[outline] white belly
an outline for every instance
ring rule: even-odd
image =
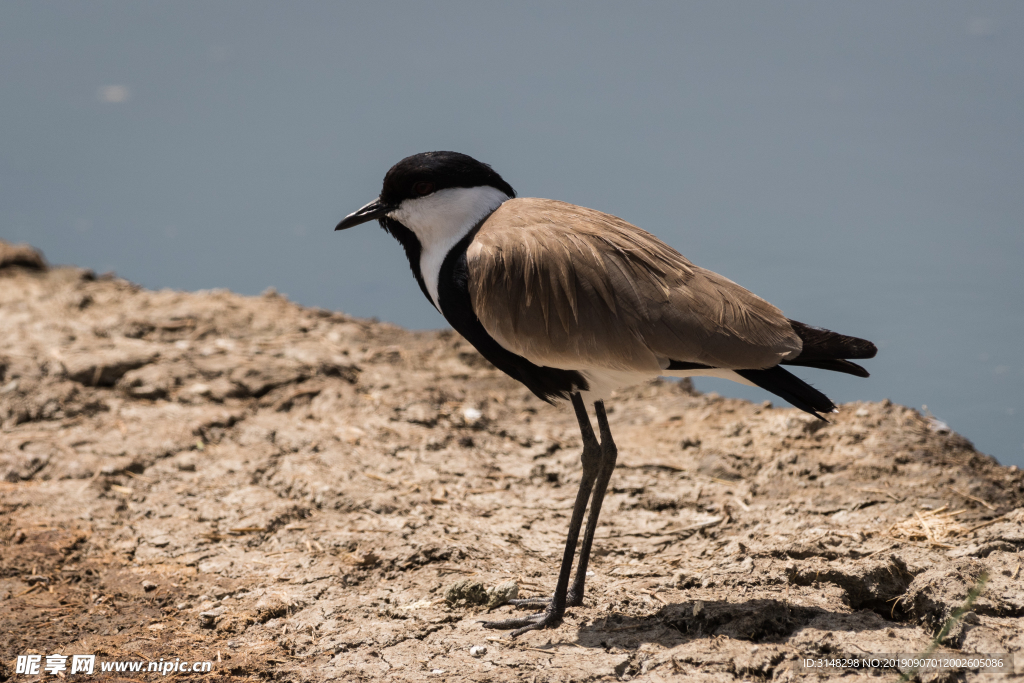
[[[653,380],[660,376],[681,377],[706,376],[720,378],[751,386],[757,386],[732,370],[724,369],[667,370],[657,372],[644,372],[602,369],[586,369],[579,372],[587,379],[590,386],[589,391],[580,392],[582,397],[586,402],[590,403],[609,398],[613,392],[641,384]]]

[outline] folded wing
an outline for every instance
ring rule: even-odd
[[[475,312],[488,333],[503,346],[539,365],[557,368],[603,368],[657,373],[671,361],[731,369],[765,369],[799,356],[803,343],[783,314],[772,305],[724,277],[698,267],[652,235],[614,216],[553,200],[514,199],[504,203],[482,225],[466,251],[470,299]]]

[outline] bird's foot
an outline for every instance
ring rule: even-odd
[[[539,597],[535,597],[509,600],[508,604],[518,607],[527,608],[547,608],[551,605],[552,598]],[[575,607],[582,606],[583,602],[582,595],[578,596],[574,591],[570,590],[566,596],[566,607]]]
[[[480,623],[486,628],[502,630],[512,629],[511,638],[532,630],[538,630],[550,627],[554,628],[560,624],[565,611],[556,611],[550,609],[524,617],[497,621],[485,621]]]

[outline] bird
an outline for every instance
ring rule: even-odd
[[[830,399],[785,368],[802,366],[868,377],[868,371],[851,360],[873,358],[877,350],[872,342],[788,319],[778,308],[723,276],[694,264],[655,236],[615,216],[556,200],[518,197],[512,186],[488,165],[458,152],[436,151],[408,156],[387,170],[379,196],[340,221],[334,230],[344,230],[375,220],[402,245],[419,288],[434,307],[487,360],[547,403],[571,403],[582,436],[582,472],[553,596],[513,600],[515,606],[542,610],[520,617],[482,623],[485,628],[511,630],[513,638],[529,630],[559,626],[567,608],[583,605],[588,563],[601,507],[618,456],[604,403],[614,391],[660,377],[714,376],[760,387],[819,419],[838,410]],[[575,574],[570,585],[574,557],[588,504],[589,510]],[[598,427],[596,434],[586,406],[593,405]]]

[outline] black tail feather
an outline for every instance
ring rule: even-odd
[[[825,395],[785,369],[781,365],[809,367],[845,373],[864,378],[869,377],[868,370],[848,360],[873,358],[877,352],[876,346],[870,341],[807,325],[790,319],[789,324],[802,341],[802,351],[797,357],[784,361],[779,365],[765,369],[735,369],[736,373],[757,386],[782,398],[794,406],[826,422],[820,413],[829,413],[836,410],[834,403]],[[699,363],[670,360],[667,370],[698,370],[710,367]]]
[[[796,360],[866,359],[875,357],[878,348],[870,341],[837,333],[821,328],[814,327],[792,320],[788,320],[793,329],[803,342],[803,348]]]
[[[775,366],[767,369],[755,370],[735,370],[735,372],[754,384],[784,399],[796,407],[809,413],[822,420],[827,421],[820,413],[831,413],[837,408],[830,399],[822,393],[780,366]]]
[[[805,359],[799,357],[790,361],[782,361],[782,365],[801,366],[841,372],[865,378],[870,376],[867,370],[859,365],[843,359]]]

